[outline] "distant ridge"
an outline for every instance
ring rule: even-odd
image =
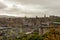
[[[0,15],[0,18],[18,18],[14,16],[3,15]]]
[[[41,17],[35,16],[37,17],[26,17],[27,16],[22,17],[12,16],[4,15],[0,15],[0,18],[34,18],[38,17],[39,18]]]

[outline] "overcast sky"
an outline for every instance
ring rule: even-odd
[[[45,13],[48,17],[50,15],[54,15],[58,16],[56,15],[60,16],[60,0],[0,0],[0,15],[4,15],[13,16],[21,17],[19,16],[24,17],[25,16],[30,17],[41,16],[39,17],[44,16]]]

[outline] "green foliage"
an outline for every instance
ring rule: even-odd
[[[58,19],[52,20],[55,22],[60,22],[60,18]]]
[[[26,35],[26,34],[23,36],[22,37],[13,39],[14,38],[8,38],[4,37],[4,40],[43,40],[43,38],[36,33],[32,34],[30,34]]]
[[[58,37],[60,36],[60,32],[56,30],[52,29],[54,30],[51,30],[43,35],[42,36],[40,35],[36,32],[35,32],[31,34],[25,34],[19,37],[13,38],[15,39],[11,38],[8,38],[4,36],[3,39],[4,40],[56,40],[54,39],[58,40],[59,38]],[[55,35],[55,36],[54,37],[54,35]]]

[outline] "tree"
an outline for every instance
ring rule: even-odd
[[[51,28],[50,31],[43,35],[44,38],[45,36],[44,40],[60,40],[60,34],[59,30],[55,30],[55,28]]]

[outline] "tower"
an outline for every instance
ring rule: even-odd
[[[44,22],[46,23],[47,22],[46,15],[45,13],[44,15]]]
[[[44,18],[46,18],[46,14],[44,14]]]

